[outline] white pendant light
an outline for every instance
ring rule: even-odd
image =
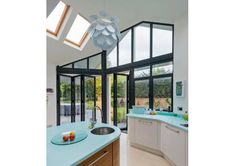
[[[114,47],[117,43],[120,36],[120,31],[118,25],[119,20],[118,17],[114,16],[115,17],[108,16],[108,14],[104,11],[100,11],[99,13],[99,17],[98,15],[94,15],[90,16],[90,18],[92,22],[88,30],[88,31],[95,46],[96,46],[102,49],[103,50],[107,50]]]

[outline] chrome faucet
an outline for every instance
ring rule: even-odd
[[[96,115],[95,117],[97,107],[101,112],[101,118],[102,116],[102,111],[100,107],[96,106],[94,108],[93,106],[92,113],[92,118],[90,119],[90,123],[91,123],[89,127],[89,128],[93,129],[91,128],[95,128],[94,127],[97,122]]]

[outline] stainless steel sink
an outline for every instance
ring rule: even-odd
[[[110,134],[114,132],[114,129],[109,127],[98,127],[100,128],[96,128],[92,130],[91,129],[91,133],[97,135],[105,135]]]

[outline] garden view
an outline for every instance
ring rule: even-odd
[[[154,102],[153,108],[159,108],[168,109],[169,106],[171,106],[171,87],[172,89],[171,77],[162,77],[157,78],[153,78],[153,90]],[[117,105],[117,123],[126,123],[126,76],[118,76],[117,87],[117,96],[118,100]],[[149,93],[149,79],[142,80],[135,80],[135,105],[144,106],[147,108],[149,107]],[[87,78],[85,82],[86,110],[91,110],[94,106],[94,79]],[[60,90],[61,88],[61,104],[70,104],[71,98],[71,86],[70,81],[63,80],[65,81],[61,81]],[[96,105],[102,108],[102,101],[101,77],[96,77]],[[79,107],[81,97],[80,96],[80,81],[76,81],[79,82],[75,84],[75,88],[76,104]],[[167,74],[171,69],[160,67],[153,69],[153,75]],[[114,93],[113,90],[113,80],[112,82],[113,77],[111,77],[111,97],[113,98]],[[113,102],[111,102],[111,119],[113,122]],[[146,77],[146,73],[144,71],[140,77]]]

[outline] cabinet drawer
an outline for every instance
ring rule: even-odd
[[[92,156],[77,166],[111,166],[113,165],[112,160],[113,160],[112,157],[113,156],[112,153],[112,144],[109,145]]]

